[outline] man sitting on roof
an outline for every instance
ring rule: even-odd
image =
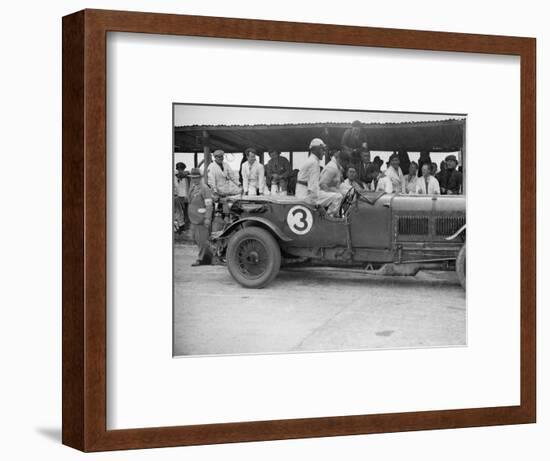
[[[361,158],[361,154],[366,153],[370,154],[368,146],[366,133],[363,125],[359,120],[355,120],[351,125],[351,127],[345,130],[341,140],[342,150],[352,157],[352,159]],[[367,161],[370,161],[370,157]]]
[[[228,163],[224,161],[224,150],[217,150],[213,153],[214,161],[208,166],[208,185],[217,195],[222,196],[236,195],[241,193],[241,187],[240,187],[237,173],[232,170]]]
[[[310,155],[305,163],[298,172],[296,190],[296,198],[312,204],[324,207],[328,207],[329,214],[336,214],[342,197],[339,192],[329,192],[320,189],[319,180],[320,182],[320,160],[326,152],[327,148],[324,142],[318,138],[314,138],[310,144]]]

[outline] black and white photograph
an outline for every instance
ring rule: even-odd
[[[173,104],[173,356],[187,356],[281,353],[466,346],[466,200],[465,196],[466,114],[445,114]]]

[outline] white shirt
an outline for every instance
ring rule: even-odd
[[[376,189],[376,191],[382,191],[388,193],[392,193],[394,192],[393,185],[391,180],[388,176],[384,176],[379,178],[378,183]]]
[[[265,182],[264,166],[260,162],[256,160],[252,165],[247,161],[242,165],[241,171],[243,179],[243,190],[245,193],[249,191],[249,188],[255,188],[260,195],[264,192]]]
[[[320,186],[323,186],[323,190],[334,192],[339,191],[342,180],[342,175],[341,170],[335,159],[336,158],[332,158],[320,174],[320,181],[319,179]]]
[[[426,192],[426,181],[424,177],[419,178],[417,182],[416,191],[417,194],[436,195],[440,195],[440,188],[438,180],[433,176],[430,175],[428,181],[428,189]]]
[[[349,190],[353,187],[352,184],[348,178],[341,183],[340,187],[340,191],[342,195],[346,195]],[[360,187],[362,187],[366,192],[366,190],[370,190],[369,186],[359,181],[356,181],[356,184]]]
[[[404,177],[402,171],[399,166],[397,170],[390,165],[384,172],[386,177],[390,179],[393,185],[393,191],[397,193],[406,193]]]
[[[214,191],[226,194],[239,193],[239,183],[238,176],[230,167],[228,163],[223,161],[223,171],[216,162],[210,163],[208,167],[208,184]]]
[[[297,176],[297,180],[300,181],[307,182],[307,189],[314,197],[318,196],[319,192],[320,164],[320,160],[315,154],[310,154],[310,155],[304,164],[300,169]],[[297,187],[300,185],[299,183]]]
[[[419,178],[415,174],[412,178],[408,175],[404,175],[405,190],[407,194],[415,194],[416,192],[417,183]]]
[[[189,185],[189,181],[187,177],[180,178],[176,177],[175,178],[175,185],[174,183],[176,195],[179,197],[183,197],[187,198],[188,196]]]

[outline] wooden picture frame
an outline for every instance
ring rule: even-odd
[[[94,451],[316,437],[527,423],[536,422],[536,185],[533,175],[521,174],[521,403],[517,406],[348,416],[116,430],[106,430],[106,263],[107,259],[106,120],[106,40],[109,31],[358,46],[511,55],[520,56],[521,65],[521,169],[535,170],[536,156],[536,41],[530,38],[405,30],[162,14],[93,10],[85,10],[63,17],[63,377],[63,443],[83,451]]]

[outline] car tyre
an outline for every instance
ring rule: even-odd
[[[267,231],[259,227],[246,227],[232,235],[229,241],[226,256],[228,270],[236,281],[243,286],[247,288],[262,288],[266,286],[274,280],[280,270],[281,258],[281,251],[278,243],[272,235]]]
[[[457,257],[456,262],[456,270],[461,286],[466,290],[466,244],[460,250]]]

